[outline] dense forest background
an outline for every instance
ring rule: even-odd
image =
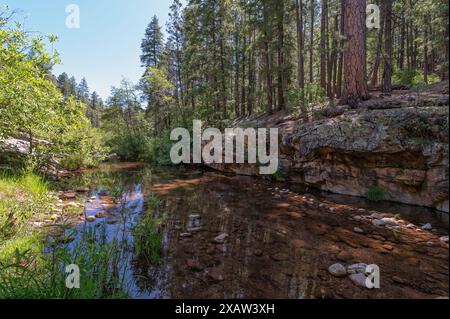
[[[57,52],[47,52],[45,42],[55,42],[55,37],[44,38],[32,36],[18,24],[13,24],[14,16],[9,10],[0,11],[0,87],[0,121],[3,138],[21,132],[31,140],[30,154],[49,154],[44,161],[64,152],[64,165],[73,168],[93,164],[110,148],[124,160],[138,160],[168,163],[169,133],[173,127],[191,127],[192,119],[203,119],[207,125],[223,128],[233,119],[261,112],[290,112],[308,121],[321,117],[321,106],[332,104],[348,104],[357,107],[359,101],[369,99],[371,91],[378,90],[387,95],[398,86],[419,90],[424,85],[448,79],[448,0],[384,0],[372,2],[380,6],[381,28],[367,29],[366,24],[366,0],[284,0],[190,0],[184,8],[180,0],[174,0],[170,7],[169,21],[166,26],[167,38],[156,16],[150,20],[143,39],[141,61],[145,71],[139,83],[122,82],[121,87],[113,87],[109,98],[103,102],[96,92],[90,92],[86,78],[79,81],[64,73],[58,76],[52,75],[52,66],[59,62]],[[49,143],[33,142],[34,136]]]

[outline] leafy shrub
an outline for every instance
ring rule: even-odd
[[[423,72],[418,70],[409,70],[406,69],[402,70],[398,70],[394,71],[393,78],[393,82],[399,84],[408,86],[413,89],[414,87],[418,88],[425,83],[424,76]],[[438,76],[434,74],[428,74],[428,84],[438,83],[440,80]]]
[[[111,142],[113,151],[118,155],[121,160],[128,161],[144,161],[148,160],[151,147],[149,139],[143,135],[138,133],[129,133],[131,134],[118,135],[113,138]]]
[[[170,139],[170,131],[167,130],[161,133],[161,135],[152,139],[151,149],[150,152],[149,157],[152,163],[159,165],[171,165],[172,163],[170,156],[170,151],[173,143]]]
[[[368,200],[377,202],[380,201],[385,200],[387,195],[387,192],[383,187],[379,186],[372,186],[365,192],[365,196]]]
[[[285,182],[287,180],[287,176],[286,173],[283,172],[279,170],[274,174],[272,176],[273,180],[277,182]]]

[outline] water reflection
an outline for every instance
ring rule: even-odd
[[[132,296],[136,298],[355,298],[421,298],[448,295],[448,245],[440,242],[439,237],[448,233],[448,214],[443,220],[429,210],[405,205],[383,204],[375,206],[357,198],[317,193],[296,188],[292,185],[274,185],[264,180],[247,177],[233,177],[214,172],[204,172],[180,168],[159,170],[136,164],[124,164],[117,166],[105,166],[66,181],[67,190],[84,185],[92,190],[87,196],[85,209],[88,216],[99,216],[88,227],[104,226],[109,239],[127,240],[128,253],[123,256]],[[162,263],[158,268],[132,256],[132,239],[131,231],[140,215],[146,212],[145,198],[154,193],[162,200],[161,211],[155,213],[166,215]],[[383,272],[382,291],[369,291],[356,286],[348,279],[333,278],[326,269],[335,262],[346,264],[361,262],[378,264]],[[374,227],[370,222],[356,221],[351,217],[358,215],[369,215],[374,212],[398,215],[408,223],[419,225],[430,221],[435,229],[434,233],[405,228],[400,230]],[[353,232],[355,226],[365,229],[363,234]],[[86,223],[76,227],[86,227]]]

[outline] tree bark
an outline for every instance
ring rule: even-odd
[[[344,19],[345,19],[344,28],[344,34],[346,38],[346,43],[344,51],[344,92],[340,102],[342,104],[356,104],[361,100],[367,99],[368,93],[366,78],[366,56],[365,33],[361,32],[366,27],[365,22],[366,0],[344,0],[345,4]]]
[[[323,89],[326,89],[327,67],[327,62],[328,49],[327,42],[326,38],[328,37],[328,27],[327,23],[328,17],[328,0],[322,0],[321,5],[321,29],[320,52],[320,84]]]
[[[382,92],[387,93],[392,92],[392,53],[393,49],[392,38],[392,0],[384,0],[383,5],[384,10],[382,10],[382,15],[384,15],[384,31],[385,36],[384,45],[384,66],[383,77]]]

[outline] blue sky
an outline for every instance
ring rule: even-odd
[[[70,76],[74,75],[79,83],[81,77],[86,77],[90,90],[98,92],[102,98],[108,98],[110,91],[110,87],[119,85],[123,77],[136,83],[144,71],[140,65],[140,44],[145,32],[145,28],[155,13],[159,18],[164,31],[168,16],[171,0],[46,0],[0,0],[0,4],[6,4],[12,9],[20,9],[20,13],[16,15],[19,21],[23,21],[27,30],[38,31],[44,34],[53,34],[58,36],[59,40],[55,47],[60,54],[63,65],[54,67],[54,72],[57,76],[64,71]],[[77,4],[80,9],[80,29],[67,29],[66,24],[66,7],[70,4]]]

